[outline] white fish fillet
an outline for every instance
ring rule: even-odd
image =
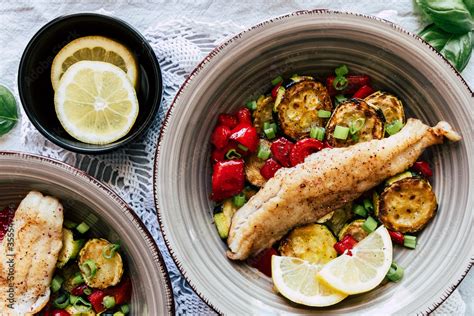
[[[62,243],[63,208],[57,199],[49,196],[44,196],[39,192],[31,191],[21,202],[16,212],[9,230],[0,244],[0,315],[31,315],[41,310],[48,302],[50,295],[50,285]]]
[[[432,128],[415,119],[409,119],[403,129],[395,135],[384,139],[361,143],[349,147],[323,150],[306,158],[305,162],[292,168],[282,168],[265,184],[263,188],[234,214],[228,238],[228,257],[235,260],[243,260],[267,248],[280,239],[291,229],[296,226],[314,222],[332,210],[359,197],[363,193],[377,185],[389,177],[408,169],[428,146],[441,143],[445,137],[455,142],[462,138],[445,122],[441,122]]]

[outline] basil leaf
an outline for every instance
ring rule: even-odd
[[[468,6],[461,0],[416,0],[417,3],[424,12],[432,19],[433,23],[445,31],[456,34],[463,34],[471,31],[474,27],[474,22],[468,7],[472,8],[472,0],[466,0],[469,1]]]
[[[471,31],[462,35],[452,34],[444,31],[432,23],[418,34],[429,43],[447,59],[448,59],[457,70],[462,71],[466,66],[471,56],[473,43],[472,35]]]
[[[15,125],[18,120],[18,116],[17,107],[16,101],[12,93],[4,86],[0,85],[0,136],[5,134],[9,132]]]

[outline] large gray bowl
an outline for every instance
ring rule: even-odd
[[[152,237],[138,217],[121,198],[116,195],[113,191],[85,173],[66,164],[46,158],[27,154],[8,152],[0,152],[0,208],[12,203],[18,204],[30,190],[35,190],[57,197],[64,206],[65,217],[76,222],[89,221],[94,217],[98,221],[90,227],[94,235],[106,238],[115,242],[120,241],[122,249],[125,255],[124,259],[132,282],[132,290],[131,311],[132,315],[174,315],[174,305],[170,281],[168,277],[165,264],[157,247]]]
[[[331,313],[397,314],[428,313],[441,304],[466,274],[474,259],[474,219],[473,104],[472,92],[459,74],[432,47],[416,36],[387,21],[355,14],[318,10],[300,12],[272,19],[235,36],[214,50],[193,72],[180,90],[164,123],[155,166],[155,194],[161,227],[171,253],[179,268],[196,292],[214,309],[225,314],[297,313]],[[407,270],[401,282],[384,285],[368,293],[351,297],[332,307],[322,309],[308,308],[291,303],[273,292],[271,280],[246,265],[230,261],[225,256],[226,246],[219,238],[211,218],[212,203],[209,199],[211,170],[209,136],[220,112],[230,112],[269,89],[271,79],[281,74],[285,75],[313,73],[326,75],[341,63],[347,64],[351,71],[371,75],[376,86],[393,92],[402,99],[410,114],[431,125],[440,120],[447,120],[464,137],[460,143],[440,145],[428,150],[426,155],[434,167],[434,188],[439,201],[439,213],[422,233],[416,250],[396,248],[395,260]]]

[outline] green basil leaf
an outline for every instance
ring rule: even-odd
[[[471,56],[473,43],[472,33],[470,32],[461,35],[455,34],[451,34],[444,31],[435,25],[431,24],[419,33],[420,36],[429,43],[447,59],[451,62],[454,67],[460,71],[464,69],[468,63]]]
[[[474,27],[474,22],[468,7],[462,0],[416,0],[417,3],[424,12],[432,19],[433,23],[445,31],[456,34],[463,34],[471,31]],[[469,7],[472,8],[472,3],[469,1]]]
[[[18,116],[17,107],[16,101],[12,93],[4,86],[0,85],[0,136],[5,134],[9,132],[15,125],[18,120]]]

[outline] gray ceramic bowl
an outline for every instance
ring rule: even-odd
[[[42,157],[25,154],[8,152],[0,152],[0,197],[1,205],[5,206],[11,203],[18,204],[31,189],[59,198],[65,209],[65,217],[79,223],[92,213],[99,221],[90,227],[94,235],[101,236],[113,241],[120,241],[132,282],[132,289],[131,311],[132,315],[174,315],[174,305],[170,281],[167,275],[165,264],[153,239],[141,221],[122,199],[101,183],[83,172],[63,163]]]
[[[166,242],[177,265],[196,292],[214,309],[225,314],[297,313],[321,313],[406,314],[429,313],[442,303],[468,271],[474,260],[474,211],[474,163],[472,159],[474,144],[473,94],[461,76],[432,47],[416,36],[387,21],[355,14],[317,10],[296,13],[272,19],[235,36],[214,50],[193,72],[180,90],[167,116],[158,149],[155,170],[155,195],[161,226]],[[435,146],[425,154],[434,167],[434,188],[439,201],[439,213],[419,237],[419,245],[415,251],[398,248],[394,259],[407,270],[401,282],[387,284],[365,294],[350,297],[339,304],[323,309],[309,308],[291,303],[273,292],[271,280],[246,265],[230,261],[225,256],[226,246],[219,238],[211,218],[213,205],[209,199],[211,173],[209,136],[219,113],[232,111],[270,88],[270,80],[279,75],[314,73],[326,75],[343,62],[355,73],[365,73],[371,76],[376,87],[391,91],[402,99],[410,114],[429,124],[442,120],[449,122],[464,137],[460,143]]]

